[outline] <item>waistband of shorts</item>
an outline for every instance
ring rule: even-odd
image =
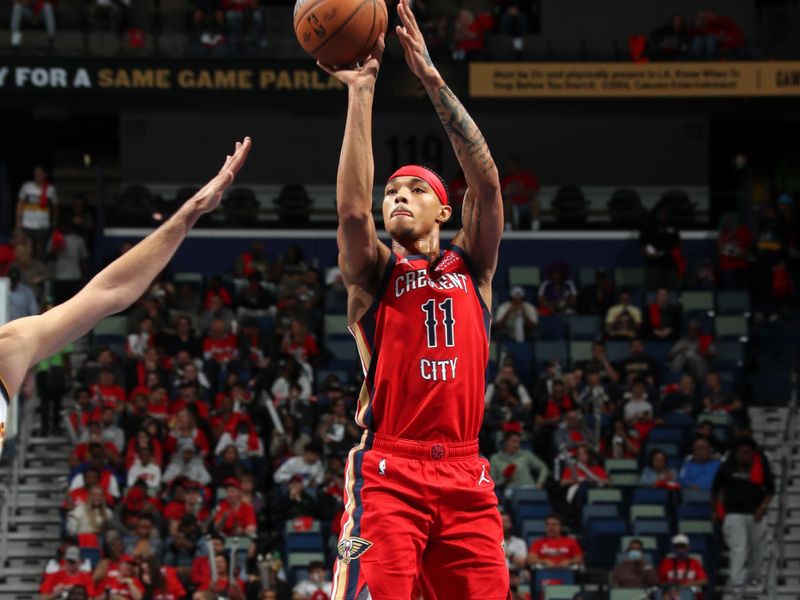
[[[479,445],[477,440],[462,442],[426,442],[404,439],[367,431],[365,444],[373,450],[383,450],[402,457],[422,460],[445,461],[462,460],[479,457]]]

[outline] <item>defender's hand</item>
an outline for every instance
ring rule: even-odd
[[[191,201],[195,203],[202,213],[212,212],[220,203],[223,193],[233,182],[236,176],[246,160],[251,146],[251,139],[247,136],[243,142],[236,142],[235,152],[227,157],[226,161],[217,175],[195,194]]]
[[[378,75],[385,47],[384,34],[381,34],[372,48],[362,63],[357,64],[353,67],[341,67],[333,65],[327,65],[317,61],[317,65],[323,70],[349,87],[360,87],[367,86],[373,89]]]
[[[437,75],[437,71],[433,64],[426,46],[424,38],[407,0],[399,0],[397,7],[397,11],[402,23],[396,27],[397,35],[403,49],[406,62],[413,73],[420,79],[424,81]]]

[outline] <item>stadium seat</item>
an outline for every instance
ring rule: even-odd
[[[719,315],[715,319],[715,328],[716,334],[718,339],[733,338],[740,338],[748,336],[748,326],[747,319],[742,316]]]
[[[666,518],[666,514],[664,505],[648,504],[635,504],[630,507],[630,520],[635,521],[641,519],[662,519]]]
[[[680,302],[685,312],[696,311],[713,312],[715,308],[713,292],[707,291],[685,291],[680,298]]]
[[[607,207],[612,224],[618,227],[629,229],[638,229],[644,217],[644,210],[638,192],[632,189],[623,188],[614,191],[607,204]]]
[[[324,562],[324,556],[322,552],[292,552],[287,555],[287,563],[290,569],[294,569],[298,567],[307,567],[311,562],[318,561]]]
[[[203,287],[204,281],[204,277],[202,273],[196,272],[176,272],[173,277],[173,282],[176,284],[190,284],[194,289],[199,290]]]
[[[541,282],[539,267],[527,266],[518,266],[514,267],[509,267],[508,274],[509,286],[512,287],[518,285],[525,287],[528,286],[539,286]]]
[[[222,205],[225,217],[227,220],[227,225],[234,225],[244,227],[253,227],[257,224],[260,209],[260,205],[255,193],[252,189],[245,187],[237,187],[229,190]]]
[[[665,519],[658,520],[650,519],[634,520],[632,527],[634,536],[639,536],[643,535],[655,537],[658,541],[659,550],[663,551],[666,550],[670,542],[671,534],[671,530],[669,522]]]
[[[698,416],[698,422],[701,423],[705,421],[708,421],[712,423],[712,425],[719,426],[730,426],[731,422],[731,417],[726,413],[703,413]]]
[[[617,504],[622,502],[622,490],[597,488],[588,490],[588,504]]]
[[[538,489],[530,487],[532,488],[518,488],[513,491],[512,498],[512,504],[516,504],[520,502],[535,503],[548,503],[549,499],[546,490]]]
[[[677,516],[678,520],[711,520],[711,508],[710,504],[685,504],[678,507]]]
[[[691,504],[698,504],[709,505],[711,501],[711,492],[707,490],[683,489],[681,492],[681,502],[686,505]]]
[[[323,552],[324,548],[323,539],[319,533],[313,533],[309,534],[303,533],[288,534],[286,540],[286,553],[301,552]]]
[[[552,511],[550,504],[520,502],[514,508],[515,518],[520,520],[533,519],[545,519]]]
[[[643,553],[643,559],[649,564],[653,565],[655,561],[655,552],[645,551]],[[615,564],[618,564],[626,560],[627,556],[627,550],[623,550],[617,553],[616,558]],[[624,547],[627,549],[627,546]]]
[[[609,474],[611,483],[614,487],[628,488],[638,486],[639,476],[637,473],[625,473],[618,472]]]
[[[537,341],[535,344],[535,354],[537,362],[542,363],[551,360],[558,360],[562,365],[566,363],[568,357],[567,352],[567,347],[565,342],[562,340],[560,341]]]
[[[744,359],[744,348],[741,342],[737,340],[722,340],[715,344],[717,352],[715,358],[715,366],[719,367],[720,364],[728,364],[736,366],[740,365]]]
[[[570,344],[570,359],[572,364],[587,361],[592,358],[592,344],[588,341],[572,341]]]
[[[580,187],[569,185],[558,188],[551,204],[557,222],[561,225],[567,225],[572,226],[586,223],[588,216],[588,210],[590,203],[585,197],[583,192]]]
[[[645,446],[644,456],[649,456],[651,452],[657,449],[662,451],[669,457],[675,457],[679,456],[680,450],[679,444],[675,443],[659,442],[650,442],[648,441]]]
[[[748,291],[719,291],[716,298],[717,304],[717,312],[721,315],[737,315],[748,316],[751,309],[750,297]]]
[[[661,442],[681,444],[685,436],[685,433],[683,429],[670,427],[656,427],[650,431],[647,438],[648,442]]]
[[[541,537],[545,534],[545,521],[542,519],[531,519],[522,521],[521,533],[521,537],[527,541],[530,546],[530,539],[535,539]]]
[[[621,472],[638,472],[638,462],[634,459],[606,459],[605,464],[605,469],[608,473]]]
[[[663,365],[667,363],[671,351],[672,343],[663,341],[651,341],[653,340],[645,342],[645,353],[653,357],[658,363]]]
[[[696,207],[691,201],[687,193],[682,190],[668,190],[663,193],[659,201],[657,206],[666,206],[669,212],[669,219],[671,224],[680,227],[685,227],[691,225],[694,219]]]
[[[355,343],[351,340],[331,340],[326,343],[327,350],[339,361],[351,361],[354,363],[358,360],[358,356]]]
[[[658,505],[666,505],[669,501],[669,491],[662,488],[638,488],[633,490],[631,497],[631,503],[641,505],[647,504]]]
[[[127,335],[127,318],[123,316],[109,316],[99,321],[92,331],[96,339],[99,336],[104,337],[125,338]]]
[[[690,519],[692,520],[682,520],[684,519],[678,521],[678,531],[683,534],[688,535],[713,535],[713,525],[710,520],[706,519],[702,520]]]
[[[333,336],[344,336],[351,337],[348,327],[348,320],[346,315],[342,314],[326,314],[324,320],[324,330],[326,338],[330,339]]]
[[[619,518],[619,512],[617,504],[592,504],[584,507],[582,515],[583,524],[586,525],[586,523],[592,519],[599,518]]]
[[[574,584],[575,580],[575,573],[570,569],[565,569],[548,568],[544,569],[534,569],[534,593],[536,598],[541,597],[542,590],[551,586],[570,585]]]
[[[592,340],[596,339],[602,335],[602,321],[600,317],[591,315],[571,315],[568,320],[569,334],[571,340]]]
[[[610,590],[609,600],[641,600],[644,598],[648,598],[648,592],[646,589],[634,588],[615,588]]]
[[[591,566],[608,568],[612,567],[616,556],[616,550],[619,544],[619,538],[628,533],[627,523],[622,519],[599,519],[590,521],[587,526],[587,530],[585,538],[587,552]]]
[[[670,427],[680,427],[684,429],[691,429],[695,427],[696,423],[692,416],[683,413],[679,413],[671,413],[663,416],[664,425]]]
[[[614,270],[614,278],[617,288],[643,288],[645,285],[645,271],[643,267],[619,267]]]
[[[605,269],[605,267],[585,266],[578,269],[578,279],[577,283],[582,287],[595,283],[597,270],[602,268]]]
[[[577,593],[581,591],[581,587],[577,585],[554,585],[550,586],[545,586],[543,593],[543,600],[571,600]]]
[[[626,341],[617,341],[613,340],[606,343],[606,355],[609,361],[614,362],[622,361],[630,355],[630,343]]]
[[[540,316],[537,325],[537,331],[538,335],[541,340],[556,340],[563,341],[566,337],[566,319],[561,315],[549,315],[547,316]]]
[[[314,201],[309,195],[305,186],[297,184],[284,185],[277,198],[273,198],[273,202],[278,212],[279,221],[284,224],[289,225],[302,225],[308,222]]]

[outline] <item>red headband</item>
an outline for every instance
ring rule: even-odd
[[[399,169],[389,177],[389,181],[399,177],[414,177],[422,180],[429,184],[440,201],[444,205],[448,205],[448,196],[447,191],[443,183],[437,174],[431,170],[427,168],[415,165],[406,165]]]

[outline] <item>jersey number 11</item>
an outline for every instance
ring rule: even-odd
[[[433,348],[438,347],[439,343],[437,332],[439,322],[437,318],[436,303],[434,299],[430,299],[420,307],[426,316],[425,322],[427,333],[427,344],[429,348]],[[453,314],[453,298],[448,298],[437,305],[443,316],[441,321],[444,327],[444,339],[446,348],[455,346],[454,335],[454,328],[455,320]]]

